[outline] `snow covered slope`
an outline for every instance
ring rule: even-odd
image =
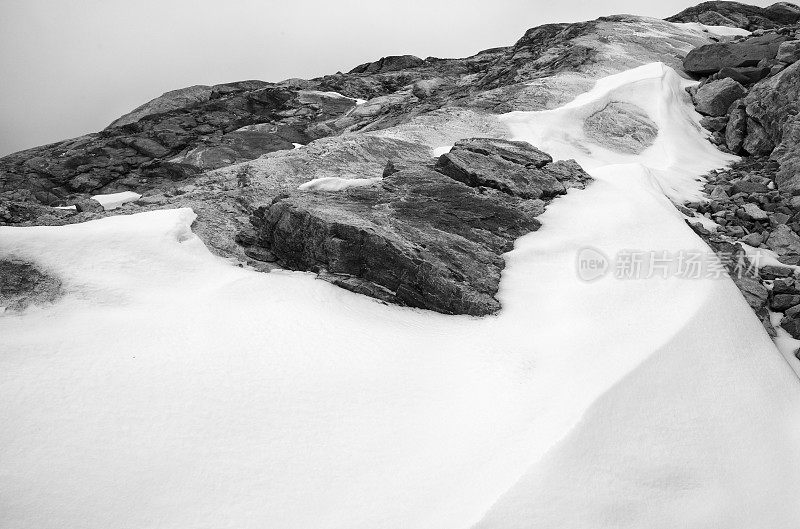
[[[115,217],[64,227],[0,228],[0,254],[32,261],[62,278],[68,294],[55,305],[0,317],[0,527],[358,528],[577,527],[719,527],[787,527],[800,523],[794,497],[800,475],[800,385],[730,280],[659,277],[619,280],[611,274],[588,283],[576,275],[576,256],[588,246],[611,257],[621,250],[666,251],[706,250],[666,197],[697,197],[697,175],[730,160],[705,143],[677,74],[656,63],[600,81],[593,90],[560,109],[503,116],[512,133],[561,158],[575,157],[598,179],[586,191],[571,192],[548,207],[541,230],[520,239],[508,258],[499,295],[504,308],[497,317],[473,319],[387,306],[297,273],[260,274],[240,269],[211,255],[190,229],[194,214],[185,209]],[[611,101],[638,105],[660,129],[654,143],[640,154],[621,154],[591,143],[582,129],[585,118]]]

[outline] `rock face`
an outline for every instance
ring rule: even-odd
[[[583,129],[587,136],[596,143],[617,152],[632,154],[638,154],[653,144],[658,133],[658,127],[641,108],[629,103],[617,102],[611,102],[584,120]]]
[[[32,305],[41,305],[53,302],[62,295],[62,284],[60,280],[47,274],[32,264],[27,262],[11,260],[0,260],[0,310],[0,316],[4,311],[13,312],[22,311]]]
[[[573,162],[552,162],[552,158],[527,143],[483,138],[475,138],[457,142],[449,153],[442,155],[436,163],[436,170],[454,179],[473,187],[482,186],[498,190],[511,195],[527,199],[549,198],[566,192],[565,183],[579,182],[586,177],[584,171]]]
[[[735,27],[752,31],[760,29],[770,29],[797,23],[800,18],[800,10],[796,5],[784,2],[780,2],[765,8],[729,1],[712,1],[700,3],[666,19],[671,22],[697,22],[707,25],[715,25]]]
[[[775,32],[750,38],[737,42],[715,43],[698,47],[689,52],[684,60],[684,69],[690,73],[702,75],[706,75],[717,72],[725,67],[734,67],[757,66],[761,60],[775,59],[780,45],[788,38]]]
[[[501,308],[495,298],[504,262],[501,254],[512,249],[514,239],[539,227],[540,223],[535,217],[543,212],[545,203],[509,188],[499,192],[479,182],[465,183],[442,172],[450,172],[450,166],[439,160],[436,170],[419,165],[400,170],[391,169],[378,185],[350,189],[335,193],[310,193],[277,199],[267,206],[258,208],[252,216],[253,234],[246,237],[253,246],[267,250],[281,265],[292,269],[318,272],[321,278],[348,289],[390,302],[450,314],[487,315]],[[562,193],[566,186],[582,187],[591,178],[572,162],[551,163],[548,155],[525,143],[477,138],[462,142],[453,149],[465,156],[457,161],[473,175],[491,164],[499,172],[494,181],[513,182],[504,172],[516,175],[526,171],[549,171],[548,167],[558,164],[559,169],[547,173]],[[471,161],[475,164],[474,170],[467,165]]]
[[[740,83],[730,78],[726,78],[706,83],[698,88],[693,97],[696,108],[699,112],[708,116],[720,117],[726,114],[732,103],[746,95],[747,91]]]

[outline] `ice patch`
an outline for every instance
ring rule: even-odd
[[[143,195],[129,191],[117,193],[95,195],[91,197],[102,205],[105,210],[112,210],[117,208],[126,203],[133,202],[139,199]]]
[[[437,147],[432,150],[432,155],[437,158],[449,152],[453,147],[453,145],[448,145],[450,146],[445,146]]]
[[[338,177],[321,177],[302,184],[298,186],[298,190],[309,191],[338,192],[349,188],[364,187],[370,186],[382,180],[382,177],[364,178],[355,178],[351,179]]]

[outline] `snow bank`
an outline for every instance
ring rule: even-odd
[[[0,255],[30,260],[61,278],[68,293],[53,307],[0,318],[0,467],[1,527],[266,527],[463,529],[469,527],[713,527],[796,526],[800,393],[796,379],[730,281],[651,277],[626,281],[607,276],[589,283],[578,280],[574,262],[580,249],[590,245],[610,256],[622,249],[700,250],[705,248],[663,193],[694,197],[691,180],[708,166],[723,165],[729,158],[698,145],[703,137],[675,75],[658,64],[603,81],[587,96],[559,111],[504,116],[516,135],[562,157],[582,156],[596,180],[586,191],[572,191],[549,206],[540,231],[521,238],[508,255],[499,294],[504,310],[492,318],[454,317],[385,305],[295,272],[261,274],[234,267],[212,256],[190,229],[194,214],[188,210],[156,211],[60,227],[0,228]],[[578,123],[600,99],[636,101],[661,128],[655,145],[638,157],[624,156],[584,143]]]
[[[687,22],[683,23],[673,23],[674,25],[685,28],[717,36],[729,37],[738,36],[747,36],[751,34],[751,32],[743,29],[726,26],[713,26],[695,22]]]
[[[364,178],[350,178],[352,179],[337,177],[320,177],[299,185],[298,189],[305,191],[314,191],[335,192],[344,190],[349,188],[362,187],[368,187],[382,180],[382,177]]]
[[[94,195],[91,198],[99,202],[103,206],[105,210],[112,210],[117,208],[126,203],[133,202],[139,199],[143,195],[133,192],[127,191],[118,193]]]

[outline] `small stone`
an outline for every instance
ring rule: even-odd
[[[768,218],[768,214],[756,205],[752,203],[747,203],[743,205],[744,214],[750,219],[755,220],[764,220]]]
[[[743,238],[741,240],[743,243],[753,247],[759,247],[763,242],[763,235],[756,233],[752,233],[747,235]]]
[[[770,190],[763,184],[746,180],[740,180],[733,183],[733,193],[741,193],[749,195],[755,193],[765,193]]]
[[[774,294],[770,301],[770,308],[776,311],[780,312],[800,304],[800,295],[794,294]]]
[[[800,60],[800,40],[793,40],[791,41],[785,41],[779,46],[776,58],[779,61],[785,64],[790,64]]]
[[[722,79],[707,83],[700,87],[698,89],[694,96],[694,101],[697,111],[708,116],[724,116],[733,103],[747,94],[746,88],[736,81],[727,77]]]
[[[793,276],[793,269],[788,267],[784,267],[775,265],[764,265],[759,270],[759,274],[762,279],[769,280],[780,278],[785,278]]]

